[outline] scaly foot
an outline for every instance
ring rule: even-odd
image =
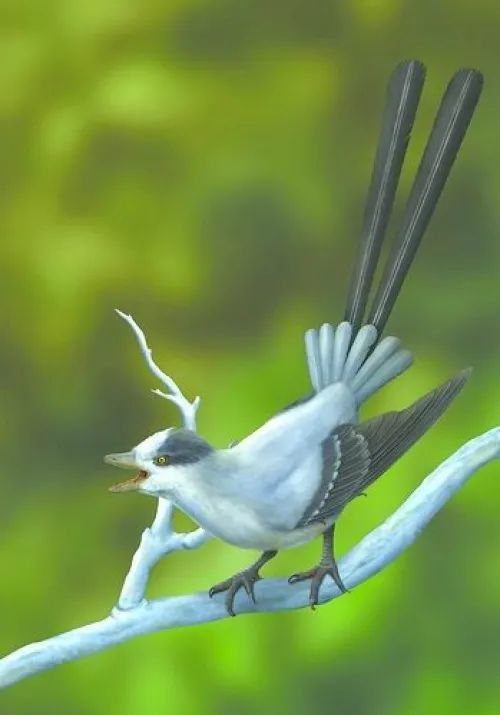
[[[335,524],[332,527],[326,530],[323,535],[323,548],[322,557],[318,566],[305,572],[298,573],[293,575],[288,579],[289,583],[293,584],[304,580],[311,579],[310,595],[309,602],[313,611],[319,602],[319,590],[324,579],[329,574],[341,592],[345,594],[348,590],[343,583],[338,570],[333,550],[333,545],[335,529]]]
[[[243,588],[254,603],[256,602],[254,590],[254,583],[262,578],[257,570],[251,568],[238,573],[226,580],[213,586],[209,591],[209,596],[212,597],[217,593],[227,591],[225,600],[225,604],[228,612],[231,616],[235,616],[234,607],[234,600],[238,591]]]
[[[319,590],[324,579],[328,575],[330,575],[342,593],[348,592],[340,577],[336,563],[332,560],[331,564],[320,563],[319,565],[307,571],[294,574],[288,579],[289,584],[294,584],[311,578],[309,603],[313,611],[319,602]]]
[[[226,580],[215,585],[209,590],[209,596],[212,597],[217,593],[227,591],[225,599],[226,609],[231,616],[235,616],[234,607],[234,600],[238,591],[243,588],[253,603],[256,603],[254,588],[254,584],[263,577],[260,576],[259,570],[264,564],[276,555],[277,551],[265,551],[262,555],[254,564]]]

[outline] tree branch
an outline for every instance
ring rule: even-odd
[[[196,430],[196,414],[200,404],[201,399],[198,395],[192,403],[185,397],[176,383],[171,377],[162,371],[152,358],[152,352],[147,343],[145,335],[143,331],[131,316],[115,308],[117,314],[129,324],[135,335],[142,354],[150,370],[155,376],[167,389],[167,394],[158,389],[152,389],[153,393],[176,404],[182,415],[184,427],[189,429]]]
[[[140,605],[126,610],[115,608],[109,617],[103,620],[21,648],[0,660],[0,687],[4,687],[36,673],[110,647],[133,637],[155,631],[227,618],[223,594],[210,599],[205,592],[188,596],[159,599],[150,602],[140,599]],[[381,525],[372,531],[340,561],[339,569],[343,582],[351,589],[385,568],[405,549],[409,546],[432,518],[477,469],[500,456],[500,426],[469,441],[431,473],[397,510]],[[241,591],[236,597],[235,606],[239,613],[291,610],[308,606],[310,585],[301,582],[290,587],[286,580],[261,580],[256,585],[257,602],[255,606]],[[340,596],[339,590],[333,582],[324,582],[320,594],[320,602],[324,603]],[[203,538],[199,531],[186,535],[175,535],[184,548],[191,538],[195,541]]]
[[[117,608],[121,610],[128,610],[145,603],[145,594],[151,570],[162,557],[173,551],[197,548],[211,538],[210,534],[202,528],[197,529],[189,533],[178,533],[173,531],[171,526],[173,509],[173,505],[167,499],[159,499],[155,518],[151,527],[145,529],[141,537],[140,544],[132,559],[131,566],[123,584]]]
[[[151,570],[161,558],[172,551],[187,548],[191,549],[201,545],[212,536],[201,528],[189,534],[181,534],[173,532],[172,527],[173,506],[169,500],[159,498],[156,515],[152,526],[144,530],[139,546],[133,557],[131,566],[123,584],[117,608],[121,610],[126,610],[136,607],[145,602],[145,593]],[[166,386],[168,394],[156,389],[152,391],[177,405],[182,417],[184,427],[196,431],[196,415],[200,402],[200,397],[196,397],[192,403],[187,400],[175,381],[160,369],[154,361],[144,333],[132,317],[116,309],[117,314],[129,324],[135,335],[142,354],[151,372]]]

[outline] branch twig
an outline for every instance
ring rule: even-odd
[[[171,527],[173,506],[167,499],[159,499],[156,516],[151,527],[145,529],[142,534],[140,544],[133,557],[129,571],[124,581],[116,610],[128,610],[146,603],[145,594],[151,570],[161,558],[173,551],[185,549],[196,549],[212,537],[205,529],[199,528],[189,533],[182,533],[174,532]]]
[[[5,687],[31,675],[104,649],[136,636],[159,630],[222,619],[228,616],[223,595],[210,599],[206,593],[160,599],[149,602],[141,600],[141,605],[128,610],[114,609],[111,615],[103,620],[21,648],[0,660],[0,687]],[[340,561],[340,572],[343,582],[351,589],[385,568],[405,549],[411,545],[423,528],[475,471],[487,463],[500,457],[500,426],[469,441],[431,473],[397,510],[381,525],[372,531]],[[291,610],[308,606],[308,584],[301,583],[291,586],[284,580],[263,580],[256,584],[257,602],[254,606],[241,591],[237,596],[235,604],[238,613]],[[324,603],[341,595],[333,582],[325,582],[320,593],[320,602]],[[183,539],[195,538],[196,531],[191,535],[176,535]]]
[[[128,323],[135,335],[142,354],[150,370],[160,381],[167,389],[167,394],[158,389],[152,389],[153,393],[176,404],[180,411],[183,419],[184,426],[189,429],[196,430],[196,414],[200,404],[201,399],[198,395],[192,403],[185,397],[176,383],[172,378],[162,371],[152,358],[152,352],[147,343],[145,335],[143,331],[131,316],[115,308],[117,314]]]
[[[151,570],[162,557],[174,550],[196,548],[212,537],[209,533],[200,528],[188,534],[173,533],[172,526],[173,505],[167,499],[159,498],[156,515],[152,527],[144,529],[139,546],[132,559],[131,566],[123,584],[117,607],[120,610],[128,610],[145,603],[145,593]],[[153,392],[177,405],[181,413],[184,426],[189,429],[196,430],[196,415],[200,402],[199,396],[191,403],[187,400],[174,380],[160,369],[153,359],[152,354],[143,331],[131,316],[116,309],[117,314],[129,324],[135,335],[142,354],[151,372],[166,386],[168,394],[156,389]]]

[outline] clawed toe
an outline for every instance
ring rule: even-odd
[[[311,608],[314,610],[319,602],[319,590],[326,576],[331,576],[331,577],[341,592],[342,593],[348,592],[348,590],[343,583],[338,572],[336,565],[323,566],[319,566],[312,577],[309,602]]]
[[[348,592],[340,577],[336,564],[334,563],[326,565],[320,565],[307,571],[294,574],[287,580],[291,585],[306,580],[311,579],[309,602],[310,607],[314,610],[319,602],[319,591],[325,577],[329,575],[342,593]]]
[[[209,591],[209,596],[211,597],[218,593],[226,591],[225,603],[228,614],[235,617],[234,602],[236,595],[242,587],[254,604],[256,601],[254,587],[255,583],[261,578],[258,572],[251,570],[245,570],[222,582],[213,586]]]
[[[212,598],[215,594],[226,591],[228,589],[229,589],[232,583],[232,578],[231,578],[212,586],[209,590],[209,597]]]
[[[243,588],[251,600],[255,605],[256,601],[254,590],[254,586],[257,581],[261,579],[259,569],[276,555],[277,550],[268,550],[263,552],[259,559],[249,567],[230,578],[220,583],[213,586],[209,591],[210,598],[217,593],[226,591],[225,603],[227,611],[231,616],[235,616],[234,607],[234,600],[238,591]]]
[[[310,569],[310,570],[293,574],[288,578],[288,583],[293,584],[306,580],[313,578],[315,574],[317,569]]]

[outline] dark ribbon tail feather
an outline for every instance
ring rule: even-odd
[[[362,322],[373,278],[387,226],[392,210],[398,183],[417,109],[425,78],[425,68],[423,64],[415,60],[401,62],[392,74],[388,86],[379,142],[375,158],[370,185],[366,201],[363,225],[359,245],[358,256],[353,268],[344,319],[352,324],[354,336]]]
[[[409,197],[401,226],[397,234],[367,321],[376,327],[380,336],[396,301],[402,286],[447,180],[472,118],[482,90],[483,78],[482,73],[472,69],[464,69],[457,72],[452,78],[443,97],[413,185]]]

